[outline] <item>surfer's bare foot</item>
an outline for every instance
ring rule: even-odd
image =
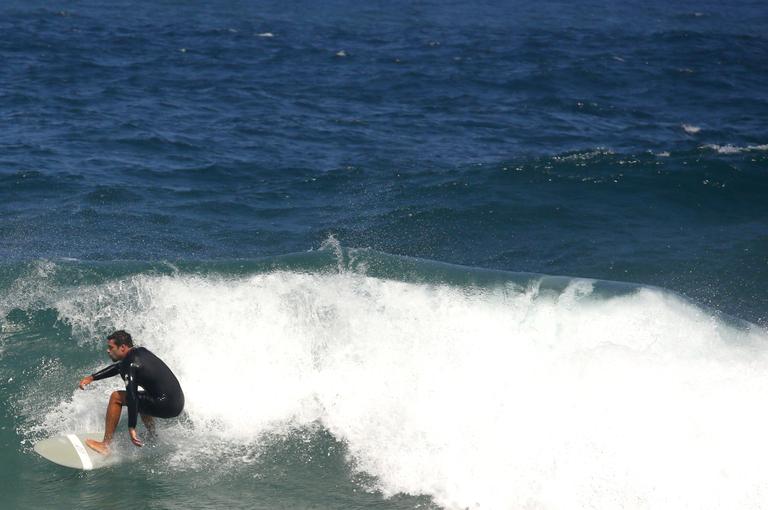
[[[86,445],[93,450],[102,455],[107,455],[109,452],[109,444],[102,441],[97,441],[90,439],[86,439]]]

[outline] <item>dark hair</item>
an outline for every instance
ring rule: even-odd
[[[112,340],[118,348],[119,346],[126,345],[129,347],[133,347],[133,343],[132,338],[130,334],[123,330],[119,330],[114,332],[108,336],[107,340]]]

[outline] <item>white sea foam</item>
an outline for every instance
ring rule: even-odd
[[[49,280],[55,275],[57,267],[55,263],[47,260],[40,260],[33,263],[27,268],[26,275],[16,280],[6,292],[0,293],[0,318],[4,318],[13,308],[34,308],[37,303],[46,302],[50,297],[51,287]],[[0,331],[0,337],[4,334],[5,330],[14,326],[3,321]]]
[[[701,128],[698,126],[693,125],[689,124],[682,124],[682,128],[686,133],[691,134],[696,134],[700,132]]]
[[[768,151],[768,144],[755,145],[751,145],[742,147],[736,146],[729,144],[723,145],[711,144],[707,144],[701,147],[703,148],[710,149],[715,151],[721,154],[735,154],[744,152],[755,151]]]
[[[235,279],[186,276],[159,277],[143,276],[79,290],[60,299],[56,306],[81,338],[90,338],[106,328],[125,328],[174,368],[187,394],[188,426],[208,441],[180,448],[173,460],[182,466],[194,459],[235,454],[225,446],[257,442],[263,434],[317,422],[347,444],[353,466],[376,477],[378,488],[387,496],[399,493],[428,494],[444,508],[563,508],[744,509],[768,506],[768,486],[762,469],[768,456],[768,412],[763,404],[768,388],[765,330],[737,330],[673,295],[652,288],[609,299],[594,297],[590,281],[575,281],[561,294],[509,286],[490,291],[386,281],[355,274],[319,275],[279,272]],[[103,394],[80,391],[47,414],[47,427],[60,427],[57,418],[90,422],[103,414]]]
[[[580,152],[575,152],[560,156],[553,156],[552,160],[559,161],[565,161],[586,160],[593,159],[597,157],[613,155],[614,153],[612,150],[604,148],[596,148],[596,149]]]

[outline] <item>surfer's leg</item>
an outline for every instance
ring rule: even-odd
[[[147,430],[148,435],[151,439],[156,437],[156,431],[154,418],[150,415],[144,414],[140,414],[141,419],[143,423]]]
[[[126,391],[114,391],[111,395],[107,408],[105,420],[105,428],[103,441],[86,440],[86,444],[94,450],[102,454],[106,454],[120,419],[122,408],[126,403]]]

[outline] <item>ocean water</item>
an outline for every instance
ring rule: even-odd
[[[755,509],[768,507],[768,479],[765,475],[768,378],[768,13],[761,1],[649,2],[632,6],[608,1],[214,2],[6,1],[0,4],[0,488],[3,508],[482,509]],[[54,434],[101,429],[108,394],[121,386],[117,378],[77,390],[79,378],[107,364],[103,338],[115,329],[126,329],[173,368],[186,392],[187,408],[179,419],[161,422],[158,444],[138,450],[128,443],[123,420],[113,466],[86,474],[54,466],[32,452],[34,442]]]

